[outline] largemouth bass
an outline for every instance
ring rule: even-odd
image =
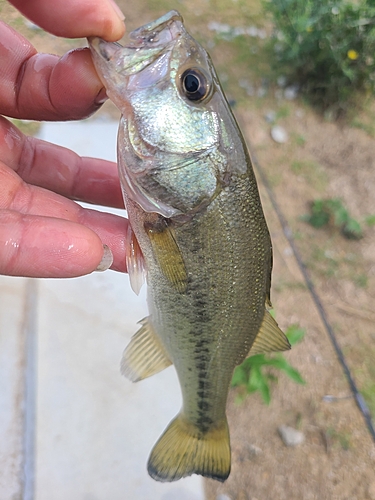
[[[127,262],[133,288],[138,292],[144,270],[147,275],[149,316],[141,322],[141,327],[125,350],[121,370],[133,382],[155,374],[173,363],[177,372],[183,397],[183,405],[179,414],[169,425],[152,450],[148,463],[149,474],[158,481],[173,481],[194,473],[224,481],[230,473],[231,461],[229,434],[226,416],[226,402],[233,369],[249,355],[291,348],[288,341],[269,313],[272,260],[272,245],[263,213],[250,158],[240,131],[225,98],[208,53],[186,32],[179,12],[171,11],[163,17],[132,32],[129,47],[90,37],[89,43],[96,68],[110,98],[122,112],[118,136],[118,153],[119,173],[131,227]]]

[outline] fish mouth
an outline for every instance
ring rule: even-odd
[[[186,33],[183,23],[182,17],[177,11],[173,10],[158,19],[136,29],[129,34],[130,44],[123,47],[120,43],[110,43],[96,37],[89,37],[88,40],[92,52],[112,65],[115,69],[117,73],[124,75],[131,75],[139,72],[151,64],[164,53],[172,49],[174,41]]]
[[[124,47],[120,43],[116,42],[108,42],[98,37],[88,37],[87,41],[88,40],[91,51],[95,54],[99,56],[108,62],[112,60],[114,55]]]
[[[141,48],[151,45],[155,46],[160,44],[164,46],[184,33],[185,29],[183,25],[183,18],[177,11],[172,10],[158,19],[142,26],[132,31],[129,36],[137,48]]]

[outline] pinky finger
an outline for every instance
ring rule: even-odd
[[[108,259],[111,253],[104,249],[103,245],[98,235],[90,229],[80,224],[65,220],[47,217],[25,215],[9,210],[2,210],[0,214],[0,274],[18,276],[48,278],[62,278],[75,277],[91,273],[98,268],[108,267],[112,263]]]

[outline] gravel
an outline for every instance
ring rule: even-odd
[[[283,425],[278,428],[278,431],[281,438],[285,445],[291,447],[299,445],[303,443],[305,439],[305,437],[303,433],[293,428],[288,426]]]

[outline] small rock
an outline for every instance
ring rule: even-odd
[[[304,434],[301,432],[291,427],[282,425],[278,429],[278,431],[282,440],[286,446],[296,446],[304,442],[305,438]]]
[[[240,87],[246,89],[250,84],[249,80],[242,78],[238,80],[238,83]]]
[[[244,89],[245,89],[247,94],[251,96],[253,96],[255,92],[253,85],[246,79],[240,79],[238,82],[239,86]]]
[[[219,494],[216,498],[216,500],[232,500],[231,497],[227,496],[229,495],[223,494]]]
[[[277,85],[280,87],[285,87],[287,83],[287,79],[286,76],[282,75],[277,78]]]
[[[276,125],[271,129],[271,136],[274,141],[281,144],[285,143],[288,139],[288,135],[286,131],[283,127]]]
[[[263,452],[261,448],[260,448],[255,445],[251,444],[247,446],[250,457],[251,456],[257,456],[261,454]]]
[[[219,33],[229,33],[231,30],[232,29],[230,25],[213,21],[212,21],[208,23],[208,29],[212,31],[215,31]]]
[[[272,110],[268,110],[264,116],[265,120],[269,123],[273,123],[275,121],[276,117],[276,112]]]
[[[262,40],[266,39],[267,35],[267,34],[266,30],[262,29],[258,29],[258,38],[262,39]]]
[[[235,37],[243,35],[246,35],[246,28],[240,27],[234,27],[233,30],[233,36]]]
[[[282,52],[282,51],[284,47],[285,46],[281,43],[275,43],[274,47],[274,51],[277,55]]]
[[[255,94],[255,90],[254,87],[250,85],[250,86],[246,88],[246,91],[247,95],[252,96],[256,95]]]
[[[299,90],[297,85],[293,85],[286,87],[284,90],[284,95],[285,99],[290,100],[295,100],[298,94],[298,90]]]
[[[292,247],[289,246],[283,249],[283,255],[287,257],[291,256],[293,255],[293,251]]]
[[[252,37],[257,37],[258,33],[258,30],[256,26],[250,26],[246,28],[246,34]]]
[[[246,461],[253,460],[262,453],[262,449],[252,444],[244,444],[246,445],[234,446],[233,449],[233,453],[235,457],[236,461],[242,463]]]
[[[263,86],[262,86],[258,88],[256,92],[256,95],[261,98],[265,97],[267,94],[267,88]]]

